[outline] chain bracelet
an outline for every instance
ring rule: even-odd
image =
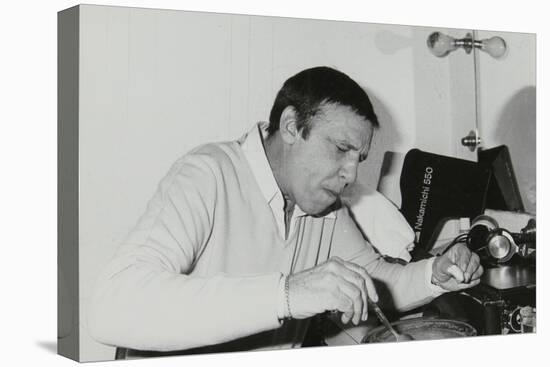
[[[289,294],[289,276],[288,274],[285,278],[285,288],[284,286],[285,291],[286,307],[287,305],[288,318],[291,319],[293,318],[290,307]]]

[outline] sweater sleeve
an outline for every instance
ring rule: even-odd
[[[279,327],[277,313],[280,273],[244,276],[231,276],[221,273],[211,277],[193,277],[192,270],[195,262],[209,242],[209,238],[214,224],[216,204],[218,197],[217,180],[222,180],[201,155],[190,155],[178,161],[160,183],[143,216],[107,266],[99,275],[90,304],[88,327],[93,338],[105,344],[143,350],[165,351],[179,350],[220,343]]]
[[[337,256],[345,260],[353,262],[365,268],[369,274],[375,281],[378,292],[384,294],[389,293],[390,298],[389,302],[397,309],[402,311],[417,307],[430,301],[435,297],[445,292],[442,288],[435,286],[431,282],[433,259],[422,260],[404,265],[386,262],[382,256],[365,240],[349,215],[348,209],[344,207],[338,213],[332,247],[331,256]]]

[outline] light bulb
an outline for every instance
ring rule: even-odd
[[[446,35],[439,32],[434,32],[428,37],[427,42],[428,47],[433,54],[438,57],[444,57],[452,51],[456,50],[457,46],[454,38]]]
[[[481,49],[496,58],[500,58],[505,54],[507,49],[505,41],[500,37],[494,37],[490,38],[481,41]]]

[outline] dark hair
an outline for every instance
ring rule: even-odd
[[[269,136],[275,133],[279,128],[280,117],[284,109],[289,106],[293,106],[297,114],[298,120],[297,127],[302,133],[302,137],[306,139],[311,128],[310,119],[318,113],[320,107],[324,104],[332,103],[350,107],[354,112],[368,120],[374,128],[379,126],[378,120],[368,96],[364,90],[353,80],[345,74],[329,67],[324,66],[304,70],[286,80],[276,97],[275,101],[270,113],[269,124],[267,131]]]

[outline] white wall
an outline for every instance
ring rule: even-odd
[[[175,159],[199,143],[238,138],[254,121],[267,120],[274,97],[284,80],[302,69],[318,65],[329,65],[346,72],[368,91],[383,126],[370,157],[360,170],[360,181],[370,190],[377,186],[399,205],[398,181],[403,154],[414,146],[444,154],[456,155],[452,127],[458,118],[465,124],[473,123],[468,114],[453,114],[453,104],[458,100],[466,111],[473,111],[470,93],[457,91],[452,79],[469,80],[473,72],[468,65],[458,68],[448,59],[437,59],[427,51],[425,40],[434,29],[404,26],[260,17],[83,5],[81,9],[80,30],[80,246],[81,360],[111,359],[115,350],[96,343],[88,336],[85,320],[90,291],[98,272],[143,211],[159,180]],[[384,179],[378,180],[384,153],[388,150],[396,153]]]
[[[534,34],[502,32],[478,31],[478,39],[484,39],[499,35],[507,44],[507,52],[502,59],[495,59],[483,53],[479,54],[480,120],[480,134],[485,148],[489,148],[504,144],[508,146],[525,210],[532,213],[536,213],[536,76],[536,55],[535,51],[536,39]]]

